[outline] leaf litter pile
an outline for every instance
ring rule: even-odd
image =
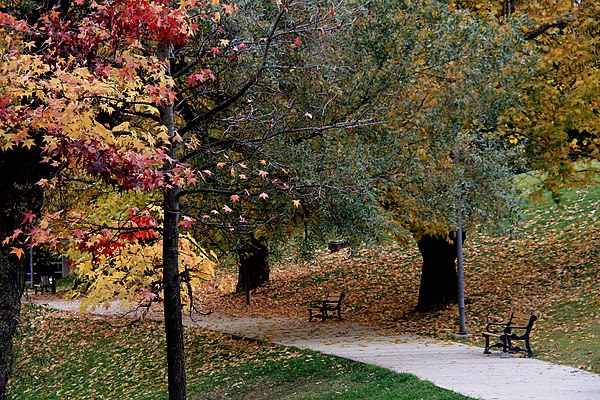
[[[532,346],[537,357],[552,360],[595,371],[600,371],[600,223],[600,184],[590,189],[574,191],[559,205],[547,201],[529,206],[525,223],[509,235],[498,235],[476,232],[469,235],[464,245],[467,325],[471,344],[482,346],[481,334],[487,321],[505,316],[511,309],[534,313],[539,316],[532,334]],[[416,244],[403,247],[394,245],[359,251],[353,254],[347,249],[333,253],[323,252],[310,262],[279,262],[271,267],[271,281],[251,293],[251,306],[246,306],[244,293],[224,293],[223,289],[233,280],[233,272],[225,273],[206,286],[203,296],[207,308],[238,316],[276,316],[307,320],[306,303],[330,291],[347,293],[341,310],[345,320],[385,329],[391,333],[411,333],[449,339],[458,329],[458,308],[454,306],[427,313],[415,312],[419,288],[421,260]]]

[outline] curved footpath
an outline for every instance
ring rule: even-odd
[[[378,332],[372,328],[352,323],[328,321],[324,323],[292,320],[280,318],[263,318],[249,317],[231,318],[214,313],[208,316],[185,320],[186,326],[198,326],[241,337],[318,351],[361,362],[380,366],[397,372],[413,374],[438,386],[475,398],[494,400],[535,399],[544,400],[600,400],[600,375],[570,367],[553,364],[539,360],[517,357],[501,358],[498,351],[484,356],[482,348],[455,343],[439,341],[412,336],[393,336],[385,332]],[[68,311],[78,311],[79,302],[70,301],[51,301],[41,300],[35,302],[53,308]],[[94,313],[115,316],[119,311],[115,305],[108,310],[100,309]],[[160,313],[153,312],[148,318],[162,319]]]

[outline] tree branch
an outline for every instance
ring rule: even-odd
[[[226,109],[238,100],[256,83],[266,66],[270,47],[277,28],[284,14],[287,10],[286,8],[282,8],[272,25],[268,34],[265,40],[265,45],[262,53],[262,58],[254,74],[244,85],[239,91],[217,106],[202,114],[197,116],[187,123],[183,128],[179,130],[179,134],[183,135],[190,131],[200,124],[203,121]]]
[[[528,32],[523,35],[523,39],[527,41],[535,39],[550,29],[555,28],[565,28],[568,24],[574,20],[574,12],[570,12],[560,16],[554,21],[550,23],[543,24],[533,30]]]

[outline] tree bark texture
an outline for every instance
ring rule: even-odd
[[[39,215],[39,211],[42,203],[42,191],[34,184],[47,173],[47,168],[40,164],[41,157],[38,150],[17,149],[0,153],[0,241],[9,236],[20,226],[23,218],[21,212],[31,211]],[[4,400],[14,358],[12,341],[18,326],[21,305],[20,300],[23,294],[26,272],[23,263],[27,256],[20,260],[13,254],[7,246],[0,246],[0,400]],[[24,247],[24,253],[28,253]]]
[[[179,234],[179,189],[175,184],[170,187],[165,187],[163,199],[164,220],[163,235],[163,275],[165,332],[167,348],[168,382],[169,400],[186,400],[186,376],[184,336],[182,317],[181,288],[181,276],[179,272],[179,256],[178,252]],[[166,103],[159,108],[161,124],[167,128],[168,136],[174,139],[175,131],[174,106]],[[159,44],[157,48],[157,56],[166,68],[166,74],[170,75],[169,60],[169,44]],[[168,155],[174,160],[177,160],[177,142],[173,141]],[[172,172],[174,164],[165,166],[165,172]]]
[[[164,306],[165,330],[167,348],[168,380],[169,400],[186,400],[186,374],[184,341],[182,317],[181,288],[181,278],[179,273],[178,256],[178,239],[179,235],[178,224],[178,212],[177,189],[166,189],[164,195],[163,267]]]
[[[165,319],[165,332],[167,348],[168,382],[169,400],[186,400],[186,374],[181,295],[181,277],[179,271],[178,243],[179,239],[179,213],[178,188],[172,188],[165,188],[164,193],[163,260],[164,313]],[[173,116],[171,107],[171,112],[165,111],[163,116],[168,120],[170,114],[171,122]],[[175,154],[172,154],[173,159]]]
[[[248,289],[253,290],[265,283],[269,281],[270,269],[268,261],[268,249],[265,242],[257,239],[252,238],[251,244],[243,249],[239,250],[239,266],[238,281],[236,289],[237,292],[244,292],[246,283],[248,281]]]
[[[423,258],[423,261],[417,309],[419,311],[427,311],[458,302],[458,278],[456,266],[457,247],[456,234],[452,234],[449,240],[444,235],[425,235],[418,240],[418,246]]]
[[[6,395],[7,386],[11,371],[14,357],[12,341],[18,327],[18,323],[20,312],[20,301],[23,291],[25,276],[25,268],[19,263],[15,263],[14,255],[10,256],[6,248],[1,248],[0,251],[0,399],[4,400]]]

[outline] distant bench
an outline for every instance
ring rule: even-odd
[[[338,293],[328,293],[323,299],[310,301],[309,306],[307,309],[309,313],[309,321],[318,317],[323,321],[332,318],[337,318],[342,321],[341,312],[341,304],[345,294],[342,292]]]
[[[534,323],[537,319],[537,316],[519,312],[512,312],[506,322],[490,322],[486,325],[486,329],[482,334],[485,339],[485,345],[484,354],[491,354],[490,348],[502,348],[503,353],[502,356],[508,356],[508,352],[515,352],[522,351],[526,352],[529,357],[533,355],[530,345],[530,334]],[[524,341],[525,349],[518,346],[514,345],[514,341]],[[494,344],[490,345],[490,339],[498,341]]]
[[[49,276],[45,275],[41,275],[40,277],[40,281],[39,282],[34,284],[33,287],[34,287],[34,291],[37,295],[38,289],[39,289],[41,293],[45,293],[44,292],[45,289],[48,293],[52,288],[52,278]]]

